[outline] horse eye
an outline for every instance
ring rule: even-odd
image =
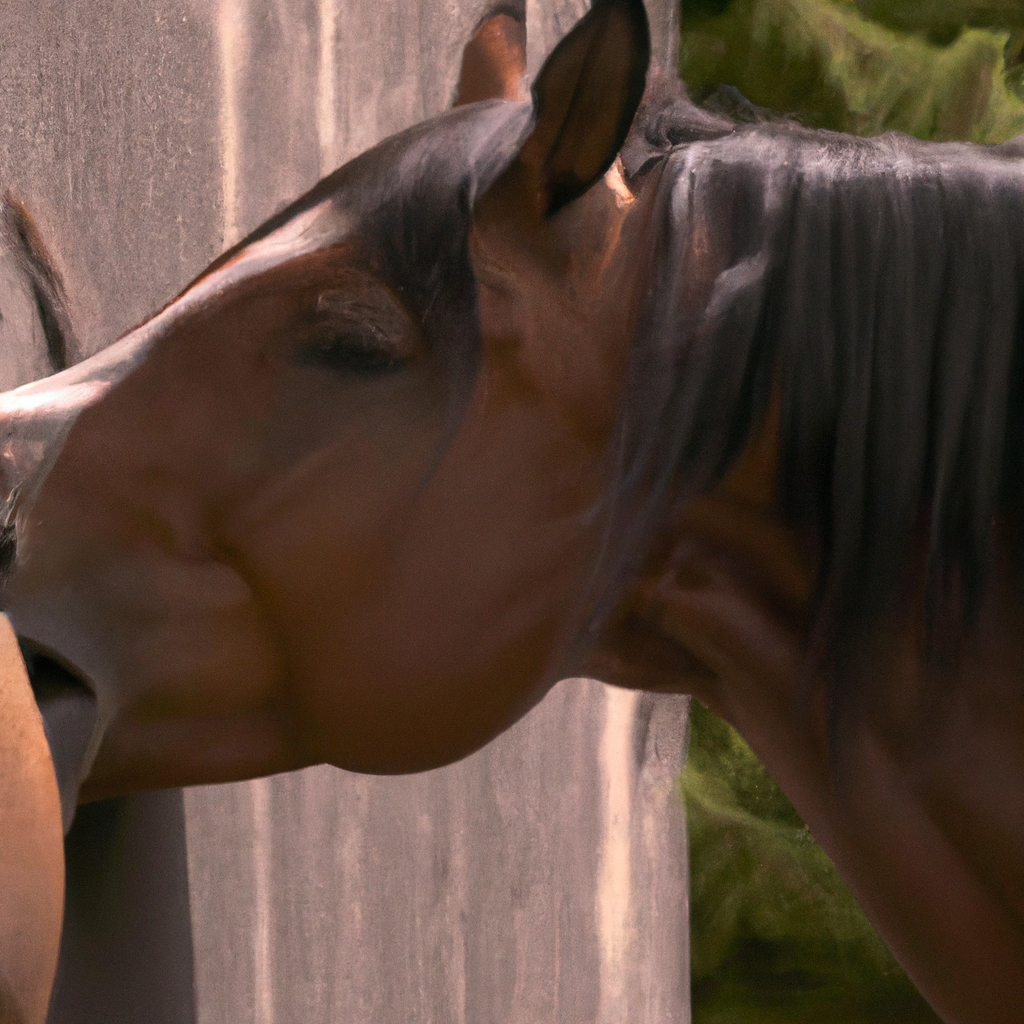
[[[348,330],[327,337],[317,338],[304,344],[300,352],[300,361],[306,365],[316,366],[339,372],[361,375],[369,375],[393,371],[403,366],[403,361],[370,327],[359,330]]]
[[[392,306],[366,302],[330,292],[320,295],[315,309],[307,319],[298,356],[303,365],[319,367],[339,373],[360,376],[371,376],[399,370],[412,355],[408,323],[400,310]]]

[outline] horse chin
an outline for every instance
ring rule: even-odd
[[[329,756],[313,759],[311,763],[326,763],[343,770],[360,774],[384,776],[417,774],[450,766],[476,753],[491,743],[516,722],[515,718],[499,725],[473,733],[460,730],[458,735],[448,735],[437,737],[415,737],[408,743],[396,743],[396,737],[392,731],[380,734],[369,744],[360,743],[356,749],[339,750],[333,745]]]
[[[532,672],[511,676],[504,674],[446,681],[421,679],[416,686],[374,686],[368,695],[346,701],[347,707],[341,708],[336,685],[327,696],[312,685],[293,707],[295,731],[305,764],[326,763],[348,771],[377,775],[413,774],[451,765],[477,752],[514,725],[546,696],[558,674]]]

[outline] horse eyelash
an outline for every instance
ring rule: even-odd
[[[306,341],[299,351],[299,361],[303,364],[359,375],[370,375],[396,370],[405,364],[405,360],[390,343],[382,344],[380,333],[370,328],[363,328],[333,331],[321,337]]]
[[[393,371],[402,367],[409,357],[398,339],[406,334],[398,312],[346,298],[321,295],[313,312],[307,317],[303,332],[306,336],[297,356],[301,363],[359,376],[369,376]]]

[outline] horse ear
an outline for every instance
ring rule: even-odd
[[[526,27],[524,21],[507,13],[499,13],[484,19],[465,47],[454,106],[458,106],[487,99],[527,100],[528,96],[526,85]]]
[[[537,123],[519,153],[518,162],[526,166],[538,187],[543,211],[548,216],[581,195],[609,169],[625,140],[643,94],[650,55],[650,35],[643,0],[594,0],[592,8],[549,55],[532,87]]]

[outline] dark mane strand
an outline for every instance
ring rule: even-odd
[[[621,155],[627,182],[641,175],[674,147],[693,142],[715,139],[729,134],[745,124],[789,123],[791,119],[752,103],[733,86],[721,85],[695,103],[685,83],[656,63],[652,63],[648,72],[645,91]]]
[[[733,131],[737,121],[724,114],[704,110],[691,99],[684,84],[677,76],[652,63],[648,71],[646,87],[627,139],[620,153],[626,178],[628,182],[640,175],[675,146],[696,141],[718,138]]]
[[[1021,354],[1024,214],[1019,142],[996,147],[923,143],[897,134],[865,140],[778,121],[743,124],[701,110],[656,82],[635,126],[626,172],[657,172],[656,273],[639,325],[623,418],[622,494],[640,494],[646,479],[656,498],[630,513],[627,535],[636,559],[667,506],[713,488],[762,423],[773,398],[780,406],[778,511],[818,555],[819,581],[808,625],[812,653],[826,670],[836,729],[859,699],[853,686],[886,622],[902,622],[922,557],[926,588],[920,641],[935,676],[955,663],[961,643],[977,617],[987,585],[995,521],[1004,519],[1019,541],[1024,525],[1024,367]]]

